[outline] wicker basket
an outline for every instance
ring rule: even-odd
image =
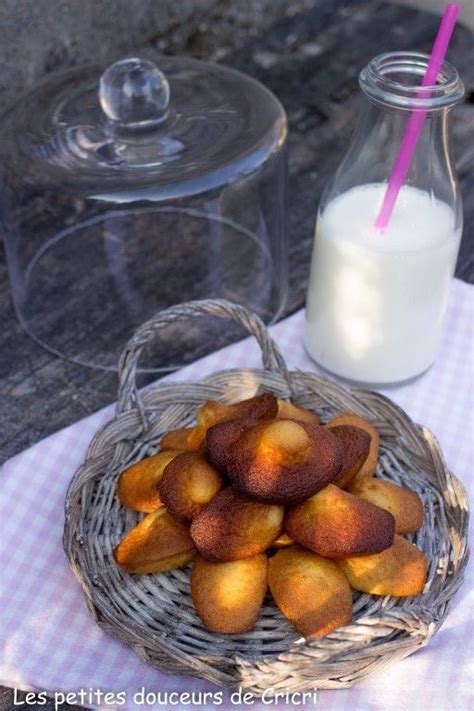
[[[413,423],[403,411],[384,396],[365,390],[349,390],[305,371],[288,372],[280,353],[260,320],[240,306],[223,301],[210,300],[174,306],[143,325],[127,345],[120,361],[117,415],[96,434],[89,448],[86,460],[72,480],[67,494],[64,546],[69,562],[85,593],[90,610],[101,627],[130,645],[142,659],[161,670],[198,676],[225,687],[240,686],[258,696],[271,687],[276,691],[301,691],[310,689],[347,687],[396,660],[404,658],[428,643],[446,618],[452,597],[461,585],[468,556],[467,536],[468,504],[464,486],[446,469],[438,444],[430,431]],[[412,539],[429,558],[428,580],[424,592],[416,597],[396,598],[354,593],[354,622],[321,639],[303,640],[268,598],[253,631],[244,635],[216,635],[205,630],[195,612],[189,592],[189,567],[161,574],[131,576],[115,565],[112,550],[127,530],[137,523],[141,515],[121,507],[116,494],[116,477],[127,466],[156,451],[156,443],[166,430],[192,425],[196,408],[209,398],[230,402],[252,396],[261,389],[318,412],[324,422],[340,411],[352,411],[371,421],[380,431],[382,444],[377,474],[416,490],[425,503],[425,524]],[[161,328],[174,321],[207,314],[241,322],[256,339],[262,348],[264,369],[229,370],[211,375],[197,384],[159,384],[138,393],[135,379],[138,359],[145,344],[158,335]]]

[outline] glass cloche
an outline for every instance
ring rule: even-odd
[[[193,299],[220,297],[242,303],[258,313],[267,323],[277,319],[285,304],[287,288],[286,219],[286,149],[287,123],[283,108],[271,92],[251,78],[229,68],[185,58],[160,57],[155,64],[147,59],[127,58],[105,68],[87,67],[56,74],[21,99],[3,117],[0,127],[2,224],[15,309],[24,328],[36,341],[54,353],[84,365],[105,369],[115,369],[119,353],[135,328],[158,311],[176,303]],[[168,327],[144,363],[145,369],[167,370],[184,365],[183,352],[194,358],[232,338],[232,326],[205,318]]]

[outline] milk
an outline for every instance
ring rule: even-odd
[[[407,379],[421,373],[433,363],[446,308],[450,283],[454,270],[460,238],[460,229],[455,229],[455,215],[450,207],[421,190],[405,185],[401,190],[389,225],[382,233],[373,226],[386,186],[381,184],[369,184],[353,188],[333,199],[318,216],[307,301],[305,342],[309,354],[321,365],[332,372],[348,379],[370,383],[391,383]]]

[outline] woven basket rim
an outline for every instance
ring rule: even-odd
[[[311,373],[298,370],[288,372],[282,357],[260,320],[241,306],[217,300],[180,305],[160,314],[139,329],[121,356],[119,397],[116,416],[97,432],[91,442],[84,462],[71,481],[66,498],[66,515],[63,543],[68,560],[85,593],[88,606],[100,626],[129,644],[148,663],[163,670],[200,676],[223,686],[242,686],[258,695],[270,687],[298,690],[347,686],[369,675],[391,661],[402,658],[428,643],[446,617],[451,599],[461,584],[469,553],[467,541],[468,503],[463,485],[447,468],[435,436],[426,428],[415,424],[401,408],[384,395],[360,388],[349,389]],[[402,437],[414,471],[430,470],[422,487],[432,489],[440,525],[449,520],[452,535],[424,543],[446,552],[447,562],[441,589],[398,604],[390,597],[376,613],[370,611],[381,602],[366,599],[376,596],[360,595],[355,605],[369,612],[323,639],[302,639],[286,633],[281,623],[265,610],[262,614],[272,633],[289,644],[265,655],[242,653],[244,642],[223,642],[224,650],[198,630],[194,621],[183,623],[181,634],[190,638],[188,648],[167,629],[164,620],[159,628],[160,610],[156,613],[147,639],[146,614],[131,603],[130,611],[116,610],[121,605],[120,590],[125,574],[115,572],[86,526],[98,524],[90,513],[102,509],[120,519],[110,482],[124,464],[142,457],[169,422],[188,423],[196,404],[214,396],[232,398],[238,390],[273,390],[298,404],[314,403],[314,409],[337,410],[339,403],[350,401],[363,417],[370,411],[379,426],[384,447],[384,465],[398,476],[403,455],[391,442],[394,437],[392,430]],[[262,347],[265,368],[229,369],[208,375],[197,383],[156,383],[138,392],[135,379],[138,359],[142,348],[170,319],[209,314],[240,320],[257,339]],[[133,579],[127,587],[127,594],[144,597],[147,606],[157,591],[164,608],[173,614],[173,604],[183,605],[183,616],[190,617],[184,601],[187,569],[150,577],[161,581],[150,583]],[[263,625],[257,632],[256,650],[264,648],[266,629]],[[105,584],[111,580],[114,599]],[[107,494],[96,494],[102,485]],[[123,576],[117,585],[116,575]]]

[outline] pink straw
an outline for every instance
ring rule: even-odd
[[[414,154],[427,112],[424,110],[412,112],[407,123],[398,154],[391,173],[380,211],[375,222],[375,228],[384,229],[390,220],[399,192],[404,182]],[[435,86],[441,68],[460,9],[458,4],[448,4],[445,9],[429,61],[427,69],[420,86]]]

